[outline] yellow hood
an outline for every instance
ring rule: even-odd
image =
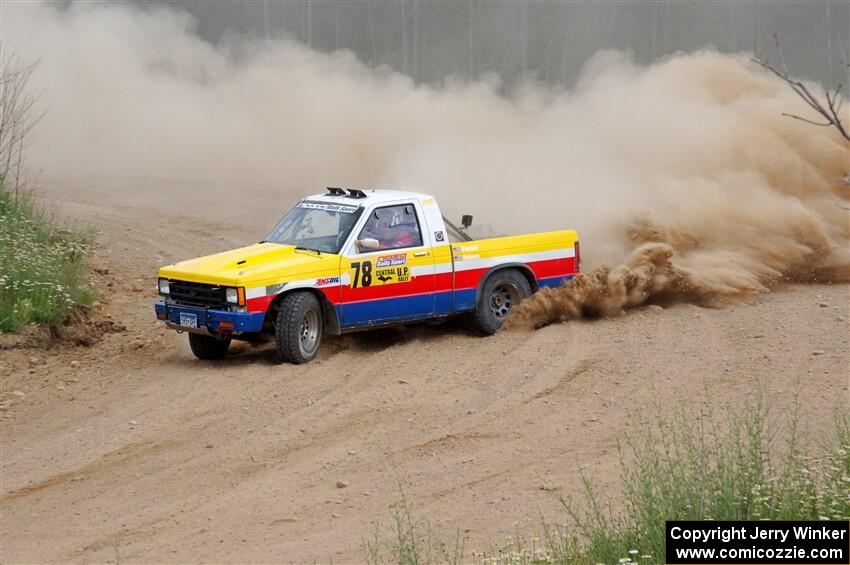
[[[339,268],[339,255],[301,250],[296,250],[294,246],[265,242],[229,251],[183,261],[160,268],[159,277],[197,282],[233,286],[254,286],[270,279],[281,281],[285,279],[300,278],[332,268]]]

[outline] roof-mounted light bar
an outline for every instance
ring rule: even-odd
[[[363,190],[355,189],[345,189],[337,187],[326,187],[329,192],[329,196],[339,196],[352,198],[359,199],[367,198],[366,194]]]

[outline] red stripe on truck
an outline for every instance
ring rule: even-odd
[[[354,288],[340,285],[318,288],[333,305],[338,304],[424,294],[435,292],[444,292],[452,290],[453,272],[413,276],[410,282]],[[575,259],[571,257],[525,263],[537,279],[575,274]],[[454,274],[454,290],[477,288],[481,278],[491,267],[477,269],[457,270]],[[247,300],[247,312],[265,312],[277,294],[272,294]]]
[[[574,273],[574,259],[571,257],[539,261],[525,263],[532,271],[536,279],[570,275]],[[457,271],[455,275],[455,289],[459,290],[473,288],[477,288],[481,278],[491,267],[475,269],[461,271]]]

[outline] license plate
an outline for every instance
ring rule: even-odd
[[[197,315],[189,313],[179,313],[179,325],[184,327],[191,328],[197,328]]]

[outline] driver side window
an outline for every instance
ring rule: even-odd
[[[377,247],[361,250],[365,251],[379,251],[422,246],[421,233],[413,204],[390,206],[376,209],[371,213],[357,239],[373,239],[377,241]]]

